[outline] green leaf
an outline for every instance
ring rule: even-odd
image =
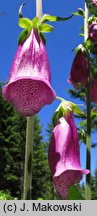
[[[84,37],[84,34],[82,33],[78,34],[83,37]]]
[[[77,12],[73,12],[73,15],[82,16],[84,19],[85,17],[85,13],[83,9],[82,8],[78,8],[78,11]]]
[[[26,18],[20,18],[18,22],[18,25],[22,28],[31,29],[32,27],[32,21],[30,19]]]
[[[86,126],[86,122],[87,122],[85,119],[83,122],[82,120],[79,124],[80,127],[85,127]]]
[[[72,15],[68,17],[62,18],[62,17],[47,15],[49,14],[46,14],[42,17],[41,22],[42,23],[49,21],[51,22],[60,21],[66,21],[73,17],[73,15]]]
[[[85,199],[77,185],[74,185],[69,188],[67,200],[85,200]]]
[[[39,198],[36,200],[43,200],[43,198]]]
[[[94,120],[95,120],[96,117],[97,119],[97,111],[93,111],[92,113],[91,111],[91,119]]]
[[[18,45],[20,45],[27,37],[29,33],[27,29],[24,29],[20,34],[18,40]]]
[[[40,24],[39,27],[39,31],[44,33],[53,31],[54,28],[50,25],[48,24]]]

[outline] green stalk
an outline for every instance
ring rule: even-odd
[[[42,0],[36,0],[36,15],[40,20],[42,17]]]
[[[34,118],[32,117],[27,117],[27,122],[26,137],[25,153],[25,163],[24,178],[24,192],[23,199],[26,200],[31,200],[32,184],[32,158],[33,142],[33,134],[34,122]],[[42,16],[42,0],[36,0],[36,16],[39,17],[40,20]]]
[[[24,177],[24,192],[23,199],[26,200],[31,200],[32,188],[32,157],[33,141],[33,134],[34,122],[34,118],[32,117],[27,117],[27,121],[26,136],[25,154],[25,162]]]
[[[86,169],[89,169],[91,172],[91,74],[90,70],[89,55],[89,50],[88,52],[88,60],[89,66],[88,81],[86,93],[86,95],[87,101],[86,99],[87,107],[87,131],[86,146]],[[91,200],[91,177],[90,172],[87,176],[86,174],[86,182],[85,195],[85,199],[87,200]],[[85,0],[85,16],[84,25],[85,41],[86,41],[88,37],[88,0]]]

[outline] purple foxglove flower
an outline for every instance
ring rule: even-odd
[[[68,82],[72,84],[73,84],[73,85],[77,90],[84,86],[85,88],[88,78],[88,64],[87,59],[82,52],[78,52],[74,59],[71,69],[69,79],[68,77]]]
[[[97,5],[97,0],[92,0],[93,5],[96,7]]]
[[[12,65],[8,82],[8,84],[4,86],[3,91],[4,98],[8,101],[13,104],[17,111],[21,113],[22,115],[29,116],[35,115],[44,105],[52,103],[56,96],[56,95],[51,86],[50,81],[50,67],[48,62],[48,58],[45,47],[37,31],[37,30],[32,29],[32,30],[28,38],[19,46],[15,57]]]
[[[92,84],[91,97],[92,102],[97,103],[97,80],[95,79],[96,80],[92,80]]]
[[[64,199],[66,199],[68,192],[68,188],[75,183],[79,182],[82,178],[84,173],[85,174],[89,174],[89,170],[83,170],[80,166],[80,155],[79,148],[78,135],[77,130],[75,125],[73,116],[72,112],[70,112],[65,116],[60,118],[58,123],[54,129],[49,147],[48,158],[49,163],[52,174],[52,180],[58,194]]]
[[[89,27],[89,38],[96,43],[97,43],[97,22],[92,22],[92,23]]]

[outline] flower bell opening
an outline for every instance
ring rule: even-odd
[[[46,105],[51,103],[51,98],[54,98],[54,96],[49,86],[45,83],[40,80],[33,79],[33,80],[29,78],[25,79],[22,78],[12,83],[8,87],[5,87],[3,91],[3,95],[6,95],[6,100],[10,101],[13,104],[17,111],[23,115],[28,116],[34,115],[39,112],[42,107],[44,106],[44,101]]]

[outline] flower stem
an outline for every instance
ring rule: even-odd
[[[85,0],[85,13],[84,26],[84,36],[85,42],[87,40],[88,36],[88,0]]]
[[[26,136],[25,154],[25,162],[24,177],[24,194],[23,199],[26,200],[31,200],[32,184],[32,157],[33,141],[33,134],[34,122],[34,118],[32,117],[27,117],[27,121]]]
[[[88,53],[88,60],[89,68],[88,77],[88,81],[86,93],[87,102],[86,100],[87,106],[87,131],[86,146],[86,169],[89,169],[91,172],[91,75],[90,68],[89,57],[90,59],[89,54],[89,50]],[[85,41],[86,41],[88,37],[88,0],[85,0],[85,12],[84,27],[84,34],[85,36],[84,35]],[[91,179],[90,172],[86,177],[86,182],[85,195],[85,199],[87,200],[91,200]]]
[[[36,0],[36,15],[40,20],[42,17],[42,0]]]
[[[32,184],[32,155],[33,151],[32,153],[33,145],[33,134],[34,122],[34,118],[32,117],[27,117],[27,122],[26,137],[25,155],[25,164],[24,179],[24,194],[23,199],[26,200],[31,200]],[[36,0],[36,16],[39,17],[40,20],[42,16],[42,0]]]
[[[68,101],[61,97],[57,96],[56,95],[56,99],[57,99],[62,102],[72,103],[71,104],[73,103],[70,101]],[[74,104],[77,106],[84,106],[84,104]]]
[[[56,99],[60,100],[61,102],[66,100],[61,97],[57,96],[56,95]]]

